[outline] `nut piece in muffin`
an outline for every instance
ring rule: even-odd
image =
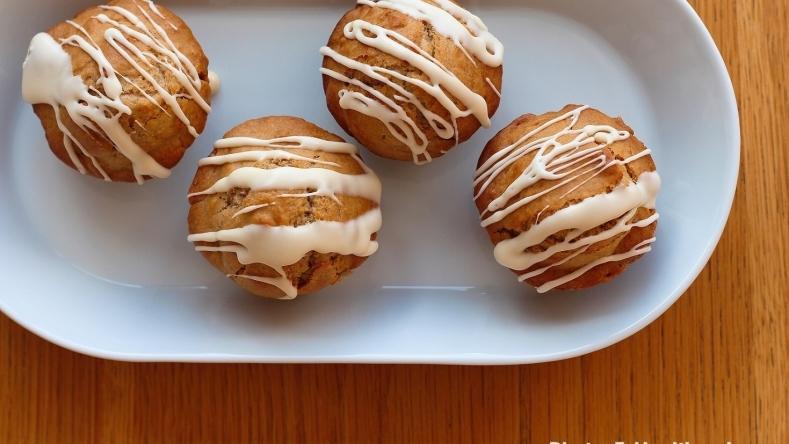
[[[287,299],[314,292],[338,282],[378,250],[376,238],[382,222],[380,207],[381,182],[359,157],[355,146],[307,121],[293,117],[267,117],[248,121],[232,129],[216,144],[212,155],[201,160],[190,190],[189,239],[209,262],[247,291],[268,298]]]
[[[496,260],[519,275],[519,280],[537,288],[542,293],[553,289],[572,290],[588,288],[607,281],[622,273],[628,265],[649,251],[654,241],[658,215],[655,209],[655,201],[660,188],[660,180],[650,152],[621,118],[612,118],[588,106],[568,105],[564,109],[539,116],[524,115],[499,132],[486,146],[480,158],[475,178],[475,199],[484,227],[493,243]]]
[[[386,158],[424,164],[444,154],[458,144],[467,140],[482,126],[487,127],[500,102],[503,67],[503,46],[488,30],[480,19],[450,0],[357,0],[357,5],[338,22],[326,46],[319,50],[324,57],[322,71],[328,108],[338,123],[350,134],[374,153]]]
[[[209,84],[208,59],[187,24],[172,12],[150,1],[132,0],[113,0],[109,4],[87,8],[71,20],[60,23],[47,32],[38,34],[32,39],[24,66],[22,87],[24,99],[32,105],[43,126],[51,150],[62,162],[83,174],[111,181],[143,183],[148,178],[166,178],[204,128],[210,108],[211,88]]]

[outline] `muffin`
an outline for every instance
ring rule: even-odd
[[[540,115],[524,115],[499,132],[487,145],[481,155],[475,177],[475,200],[484,227],[495,246],[494,253],[496,260],[519,275],[519,280],[537,288],[540,293],[554,289],[565,290],[583,289],[608,281],[623,272],[627,266],[649,251],[654,241],[658,217],[654,203],[660,188],[660,179],[650,152],[621,118],[613,118],[588,106],[569,105],[560,111]]]
[[[232,129],[217,143],[211,156],[201,160],[190,190],[189,239],[209,262],[247,291],[267,298],[292,299],[337,283],[377,250],[376,236],[382,222],[380,207],[381,182],[358,156],[355,146],[307,121],[293,117],[267,117],[248,121]]]
[[[324,89],[329,110],[339,124],[363,145],[380,157],[424,164],[442,155],[458,144],[468,139],[482,126],[487,127],[500,102],[503,67],[503,46],[487,29],[481,20],[450,0],[358,0],[356,7],[348,12],[338,23],[325,46],[320,51],[323,56]]]
[[[88,8],[74,18],[58,24],[46,33],[39,33],[32,40],[23,70],[23,95],[41,121],[51,150],[62,162],[83,174],[111,181],[143,183],[147,178],[166,178],[205,126],[210,107],[211,88],[209,84],[208,61],[200,45],[184,21],[167,9],[149,1],[115,0],[106,5]]]

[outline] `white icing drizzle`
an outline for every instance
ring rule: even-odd
[[[485,127],[491,126],[487,103],[484,97],[474,92],[437,60],[403,35],[363,20],[354,20],[346,25],[343,31],[345,37],[405,61],[425,75],[429,81],[413,78],[391,69],[367,64],[347,57],[328,47],[321,48],[321,54],[348,68],[386,85],[397,93],[391,98],[363,82],[331,69],[321,68],[322,74],[358,88],[363,92],[344,89],[339,92],[339,104],[342,108],[356,111],[381,121],[398,141],[410,149],[415,164],[429,163],[433,158],[428,151],[429,139],[399,103],[413,104],[439,138],[458,140],[457,120],[472,115]],[[418,0],[358,0],[358,4],[396,10],[429,23],[440,33],[451,39],[475,64],[472,54],[488,66],[496,67],[502,64],[503,46],[487,30],[481,20],[450,1],[440,0],[435,5]],[[417,97],[398,82],[404,82],[431,95],[450,115],[451,122],[430,111]],[[488,78],[488,84],[499,93]]]
[[[128,83],[145,97],[148,101],[154,105],[167,115],[170,115],[170,112],[159,103],[149,94],[139,86],[124,76],[118,73],[116,73],[117,76]]]
[[[235,170],[227,176],[219,180],[207,190],[191,194],[190,197],[227,192],[235,188],[247,188],[253,191],[261,191],[293,188],[300,189],[315,189],[315,191],[304,194],[292,195],[284,195],[294,197],[319,196],[331,197],[335,199],[338,194],[354,195],[372,200],[380,199],[380,191],[377,186],[378,178],[370,174],[349,175],[322,168],[306,168],[283,167],[268,169],[253,167],[242,167]]]
[[[158,16],[162,19],[166,21],[166,22],[173,30],[178,31],[178,27],[168,20],[166,18],[163,14],[153,2],[152,0],[145,0],[148,5],[149,9],[150,9]]]
[[[357,154],[357,148],[352,144],[344,142],[329,141],[318,138],[307,136],[287,136],[278,138],[265,140],[251,137],[233,137],[222,139],[216,142],[214,146],[219,149],[244,147],[248,146],[274,149],[281,148],[301,149],[334,153]]]
[[[433,0],[434,4],[421,0],[357,0],[358,4],[395,10],[408,15],[418,20],[428,22],[441,34],[451,39],[474,62],[469,53],[487,65],[493,67],[499,67],[503,62],[504,49],[502,43],[490,33],[481,19],[450,0]]]
[[[501,92],[499,91],[490,79],[486,77],[486,82],[498,97],[501,98],[502,96]]]
[[[134,121],[135,125],[136,125],[146,133],[148,133],[148,131],[144,125],[137,120]]]
[[[264,151],[245,151],[209,157],[201,159],[198,163],[199,166],[212,165],[219,165],[223,164],[247,161],[255,162],[265,160],[299,160],[319,164],[334,166],[338,166],[336,163],[324,161],[303,156],[284,150],[268,150]]]
[[[549,282],[538,287],[537,290],[540,293],[545,293],[557,287],[570,282],[580,277],[592,269],[598,266],[606,263],[622,261],[638,256],[644,255],[652,250],[651,246],[657,239],[653,237],[639,244],[627,252],[623,253],[610,255],[596,260],[575,271],[555,280]]]
[[[502,172],[524,156],[533,155],[533,159],[520,175],[495,199],[482,212],[482,226],[486,227],[498,222],[529,203],[551,192],[557,191],[575,181],[581,181],[561,195],[567,195],[612,166],[625,164],[650,154],[650,150],[646,149],[627,159],[608,159],[604,152],[605,148],[616,142],[628,139],[631,134],[606,125],[589,125],[576,129],[580,116],[589,106],[581,106],[542,125],[526,134],[513,144],[499,151],[480,166],[476,173],[474,185],[480,187],[474,199],[478,198]],[[655,172],[644,172],[633,182],[621,185],[609,193],[596,195],[562,209],[540,221],[541,210],[534,225],[514,238],[502,241],[495,246],[494,255],[499,263],[511,269],[524,271],[519,279],[523,281],[536,277],[583,254],[591,245],[626,234],[635,227],[645,228],[656,222],[659,216],[656,212],[645,219],[634,220],[639,207],[654,209],[656,197],[660,188],[660,176]],[[574,280],[598,265],[639,256],[651,250],[652,239],[636,246],[628,252],[604,257],[558,279],[546,283],[538,288],[539,293],[545,292]],[[541,252],[528,252],[529,248],[539,245],[551,236],[566,230],[570,231],[563,239]],[[521,195],[530,187],[543,180],[551,181],[552,185],[543,191]],[[530,269],[560,253],[569,254],[563,260],[535,270]],[[612,221],[616,222],[614,226],[594,235],[581,237],[585,232]],[[548,136],[535,137],[550,127],[565,121],[570,121],[562,129]]]
[[[141,184],[146,176],[164,178],[169,177],[170,171],[159,164],[134,141],[119,122],[122,115],[131,115],[131,109],[120,100],[123,90],[120,79],[130,84],[146,98],[167,113],[171,112],[181,120],[195,138],[198,134],[178,103],[179,94],[171,94],[160,84],[148,70],[158,65],[171,73],[186,92],[186,96],[208,113],[211,107],[199,93],[202,82],[194,65],[175,46],[164,28],[151,17],[149,10],[159,17],[164,18],[160,10],[150,1],[146,1],[147,9],[137,3],[141,18],[125,8],[114,6],[100,6],[99,8],[118,14],[131,23],[131,27],[101,13],[91,18],[110,26],[102,36],[156,91],[168,107],[169,112],[139,86],[117,72],[106,55],[83,27],[72,21],[67,21],[78,33],[56,42],[49,34],[41,33],[33,37],[23,71],[23,97],[31,104],[48,104],[55,110],[56,122],[63,135],[63,142],[70,160],[81,174],[87,173],[76,151],[89,159],[105,180],[111,180],[102,167],[63,123],[60,108],[64,108],[73,122],[80,128],[105,139],[131,162],[135,178]],[[70,55],[63,49],[63,45],[78,47],[92,58],[98,67],[100,76],[96,83],[103,91],[87,86],[82,79],[74,74]],[[133,41],[141,42],[147,49],[139,48]]]
[[[195,250],[203,252],[224,252],[235,253],[240,263],[246,265],[258,263],[267,265],[279,274],[277,278],[272,278],[244,275],[230,275],[273,285],[282,290],[285,295],[284,299],[292,299],[298,296],[298,290],[287,277],[284,266],[294,264],[311,251],[326,254],[332,253],[368,257],[377,251],[378,243],[370,239],[381,227],[382,222],[380,210],[372,210],[353,220],[346,222],[319,221],[295,227],[281,226],[248,225],[241,228],[189,236],[190,242],[228,242],[234,245],[214,246],[197,246]]]
[[[150,17],[141,7],[140,9],[162,39],[158,39],[140,18],[123,8],[115,6],[100,6],[100,8],[116,12],[132,23],[136,29],[112,19],[103,13],[92,17],[102,23],[109,24],[113,26],[105,31],[105,40],[131,65],[150,83],[176,116],[188,129],[191,135],[196,138],[199,134],[190,122],[177,100],[176,95],[168,92],[141,64],[153,67],[155,63],[169,71],[186,91],[189,96],[206,112],[210,112],[210,106],[199,92],[202,82],[193,64],[176,48],[163,28],[154,21]],[[133,43],[128,37],[138,40],[160,55],[166,57],[166,62],[161,60],[154,54],[144,51]]]
[[[202,192],[194,193],[189,197],[226,192],[236,187],[252,190],[314,189],[314,192],[302,195],[282,194],[277,197],[301,197],[313,195],[329,196],[336,200],[339,194],[362,197],[379,204],[381,197],[381,183],[375,174],[358,158],[356,147],[351,144],[304,136],[291,136],[267,140],[245,137],[233,137],[220,140],[215,145],[216,149],[255,147],[260,149],[213,156],[200,161],[200,166],[219,165],[241,162],[277,159],[308,161],[317,164],[338,165],[331,162],[322,161],[286,151],[292,149],[319,151],[351,155],[363,170],[363,174],[345,174],[323,168],[305,168],[279,167],[268,169],[241,166]],[[263,264],[275,270],[279,276],[272,278],[238,274],[230,277],[247,279],[275,286],[285,294],[284,299],[294,299],[299,291],[288,278],[284,267],[295,264],[310,251],[367,257],[377,251],[378,244],[370,238],[380,230],[382,222],[380,208],[376,208],[351,221],[343,222],[318,221],[300,226],[269,226],[253,224],[236,229],[189,235],[189,242],[228,243],[232,245],[195,246],[198,251],[235,253],[240,263],[247,265],[257,263]],[[266,203],[246,207],[234,214],[233,218],[273,205]]]
[[[240,210],[233,215],[233,218],[237,218],[241,215],[251,213],[263,208],[265,208],[274,205],[273,203],[264,203],[266,204],[262,204],[249,206]]]
[[[211,90],[211,94],[214,95],[218,94],[221,89],[221,80],[217,73],[209,70],[208,74],[208,78],[209,84]]]

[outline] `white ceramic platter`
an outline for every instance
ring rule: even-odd
[[[48,150],[39,123],[20,97],[21,66],[30,37],[90,3],[85,1],[8,1],[3,2],[0,83],[0,137],[4,161],[0,162],[0,309],[23,326],[51,341],[82,353],[119,360],[234,362],[364,362],[492,364],[541,362],[576,356],[602,348],[631,335],[659,316],[684,292],[709,259],[725,224],[735,189],[739,159],[738,116],[731,83],[717,49],[699,18],[683,0],[548,0],[468,2],[469,8],[482,17],[506,47],[504,100],[490,130],[480,131],[472,140],[431,165],[421,168],[364,156],[384,180],[384,227],[380,237],[380,251],[343,283],[325,292],[290,303],[261,300],[245,295],[211,267],[186,243],[187,188],[199,160],[224,131],[248,118],[274,114],[296,114],[344,136],[326,110],[318,68],[321,61],[318,50],[343,12],[353,5],[352,1],[257,2],[252,0],[161,2],[183,15],[201,41],[223,83],[206,131],[167,181],[153,181],[144,186],[111,184],[80,176],[59,163]],[[537,296],[496,263],[473,206],[471,180],[479,151],[493,134],[522,113],[555,110],[568,103],[585,103],[624,117],[653,151],[664,185],[658,204],[661,216],[655,250],[616,281],[590,291]]]

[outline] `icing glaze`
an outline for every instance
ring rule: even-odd
[[[500,99],[502,96],[501,92],[496,87],[490,79],[486,77],[486,82],[489,86]]]
[[[227,148],[250,147],[273,148],[282,148],[301,149],[334,153],[357,154],[357,149],[355,145],[344,142],[329,141],[318,138],[306,136],[287,136],[278,138],[265,140],[251,137],[232,137],[219,140],[215,144],[215,148],[222,149]]]
[[[335,166],[336,163],[322,161],[288,151],[294,149],[345,154],[352,157],[363,170],[364,174],[345,174],[321,167],[297,168],[284,166],[269,169],[241,166],[203,191],[191,194],[190,197],[226,192],[234,188],[254,190],[315,189],[309,194],[281,194],[277,197],[301,197],[313,195],[327,196],[336,199],[339,194],[366,198],[380,205],[381,184],[376,175],[358,158],[356,147],[351,144],[303,136],[291,136],[268,140],[246,137],[233,137],[216,141],[216,150],[232,148],[257,148],[251,150],[212,156],[199,161],[202,167],[265,160],[296,160]],[[189,235],[189,242],[212,243],[231,243],[232,245],[197,245],[196,250],[204,252],[226,252],[236,254],[240,263],[247,265],[256,263],[263,264],[275,270],[277,277],[265,277],[235,274],[228,277],[253,280],[277,287],[284,293],[283,299],[292,299],[298,295],[298,290],[288,278],[284,267],[294,264],[311,251],[365,257],[372,255],[379,246],[371,237],[380,230],[382,220],[380,208],[376,208],[355,219],[345,222],[318,221],[296,227],[250,224],[241,228]],[[267,203],[245,207],[234,214],[233,218],[274,205]]]
[[[408,15],[418,20],[428,22],[441,34],[449,38],[474,62],[469,53],[489,66],[497,67],[502,65],[504,49],[502,43],[494,36],[488,30],[481,19],[450,0],[435,0],[431,3],[421,0],[358,0],[357,3],[362,5],[392,9]]]
[[[297,289],[287,277],[284,266],[294,264],[311,251],[326,254],[332,253],[365,257],[375,254],[379,244],[370,237],[380,229],[382,223],[380,210],[372,210],[353,220],[346,222],[319,221],[295,227],[281,226],[248,225],[241,228],[189,236],[190,242],[229,242],[235,245],[213,246],[196,246],[197,251],[208,252],[228,252],[236,254],[240,263],[246,265],[258,263],[268,265],[280,275],[275,278],[271,278],[243,275],[230,276],[249,279],[274,285],[285,293],[285,300],[297,297]]]
[[[595,267],[608,263],[621,261],[646,254],[652,250],[651,246],[656,240],[656,238],[651,238],[639,244],[629,251],[624,253],[610,255],[596,260],[582,267],[577,270],[562,277],[537,287],[538,293],[545,293],[557,287],[572,281],[580,277]]]
[[[630,133],[605,125],[587,125],[576,129],[581,114],[590,107],[581,106],[530,131],[513,144],[497,152],[481,165],[475,176],[475,186],[479,188],[474,199],[479,199],[495,179],[510,166],[525,156],[533,155],[532,160],[515,180],[484,208],[481,214],[482,226],[487,227],[502,220],[524,206],[549,193],[555,192],[564,197],[612,166],[625,164],[650,154],[650,150],[646,149],[626,159],[608,159],[603,150],[612,144],[630,138]],[[494,256],[499,263],[511,269],[523,271],[519,279],[523,281],[536,277],[583,254],[593,244],[624,235],[636,227],[645,228],[656,222],[659,216],[657,212],[642,220],[635,220],[638,208],[654,209],[661,184],[659,175],[655,171],[643,172],[634,182],[621,184],[609,193],[596,195],[564,208],[543,219],[540,218],[547,207],[538,213],[535,223],[516,237],[499,242],[494,249]],[[602,258],[560,278],[546,283],[538,288],[538,292],[545,292],[574,280],[593,268],[604,263],[623,260],[644,254],[651,250],[653,239],[637,246],[628,252]],[[569,233],[543,251],[533,252],[528,250],[543,243],[549,237],[564,231]],[[552,185],[541,191],[528,194],[528,189],[540,181],[550,181]],[[585,232],[610,222],[616,222],[612,227],[593,235],[582,237]],[[563,259],[538,269],[532,269],[559,253],[567,255]],[[558,131],[546,136],[536,137],[550,127],[568,121],[566,125]]]
[[[214,95],[218,94],[221,89],[221,79],[218,74],[213,71],[209,70],[208,74],[208,78],[209,84],[211,90],[211,94]]]
[[[311,137],[294,136],[269,140],[264,140],[246,137],[237,137],[219,140],[215,145],[216,149],[246,147],[246,146],[267,148],[263,150],[253,150],[213,156],[200,160],[199,165],[217,165],[247,161],[274,160],[297,160],[308,161],[316,164],[337,165],[333,163],[322,161],[286,151],[286,149],[299,149],[350,154],[365,171],[365,174],[346,174],[324,168],[306,168],[282,167],[267,169],[252,167],[241,167],[234,170],[227,176],[219,180],[206,190],[190,194],[190,197],[226,192],[234,188],[245,188],[254,191],[260,191],[284,189],[314,189],[314,192],[292,197],[317,196],[328,196],[336,199],[336,195],[341,194],[363,197],[375,202],[380,202],[381,194],[380,180],[356,155],[356,146],[347,143],[327,141]]]
[[[321,73],[344,83],[358,87],[362,91],[339,90],[339,105],[344,109],[353,110],[381,121],[398,141],[409,148],[415,164],[429,163],[433,158],[428,151],[429,139],[414,119],[410,117],[401,104],[407,103],[415,107],[438,137],[458,141],[457,119],[473,116],[485,127],[490,126],[487,100],[472,90],[437,60],[403,35],[364,20],[353,20],[344,27],[343,34],[345,38],[354,40],[404,61],[421,72],[428,80],[411,77],[396,70],[375,66],[351,59],[328,47],[321,48],[321,54],[343,66],[384,84],[395,91],[394,97],[389,97],[364,82],[332,69],[321,68]],[[441,0],[433,4],[418,0],[358,0],[358,4],[395,10],[431,24],[441,34],[452,40],[472,62],[476,63],[472,55],[488,66],[499,67],[503,58],[503,45],[489,33],[480,19],[450,1]],[[449,114],[449,121],[430,110],[418,97],[403,86],[403,82],[432,96]],[[486,79],[489,86],[500,95],[490,79]]]
[[[100,164],[68,129],[64,122],[61,109],[65,110],[71,120],[83,131],[89,131],[110,143],[131,162],[136,182],[143,183],[146,176],[164,178],[169,176],[170,171],[161,165],[140,147],[124,129],[120,119],[123,115],[131,115],[132,111],[121,99],[124,81],[165,112],[174,114],[188,129],[192,137],[198,135],[177,100],[188,98],[196,103],[207,113],[211,107],[199,92],[202,82],[193,63],[178,50],[163,27],[150,14],[165,18],[160,11],[151,1],[136,4],[136,12],[117,6],[98,6],[102,10],[117,14],[130,23],[122,23],[101,12],[90,19],[109,25],[102,37],[122,58],[126,60],[157,93],[167,108],[160,104],[140,86],[117,72],[107,56],[82,26],[72,21],[66,22],[75,28],[75,34],[57,41],[47,33],[39,33],[32,39],[23,70],[22,95],[29,104],[49,104],[54,110],[57,124],[63,135],[63,143],[70,160],[77,170],[84,175],[87,171],[79,155],[86,157],[106,181],[111,180]],[[96,87],[86,85],[80,76],[74,74],[71,57],[64,49],[65,45],[76,47],[85,52],[98,67],[99,77],[95,83]],[[172,74],[186,93],[169,93],[149,70],[155,67],[159,67]]]
[[[154,13],[155,14],[162,19],[166,21],[166,22],[170,28],[176,31],[178,31],[179,28],[174,24],[168,20],[166,18],[164,15],[153,2],[152,0],[145,0],[148,6]]]
[[[380,198],[380,189],[377,178],[371,174],[350,175],[323,168],[306,168],[282,167],[270,169],[265,169],[254,167],[240,167],[204,191],[191,194],[190,197],[220,193],[229,191],[235,188],[247,188],[253,191],[262,191],[282,189],[315,189],[316,191],[301,195],[297,197],[314,196],[323,196],[335,198],[339,194],[346,194],[376,200]]]
[[[272,206],[273,204],[265,203],[267,204],[252,205],[242,209],[237,212],[233,215],[233,218],[236,218],[244,214],[246,214],[254,212],[260,209]]]

